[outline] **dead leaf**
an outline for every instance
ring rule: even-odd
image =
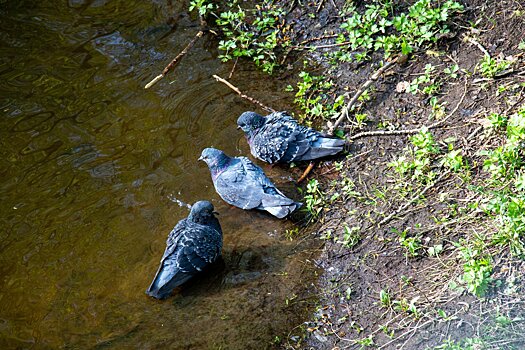
[[[405,81],[400,81],[396,86],[396,92],[400,93],[407,92],[409,92],[408,91],[410,84],[409,82]]]

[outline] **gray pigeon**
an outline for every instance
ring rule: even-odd
[[[222,245],[222,230],[218,220],[214,215],[214,207],[209,201],[198,201],[193,205],[187,218],[180,220],[170,233],[167,240],[167,245],[158,270],[146,294],[158,299],[163,299],[169,296],[173,289],[181,285],[213,262],[221,255]]]
[[[277,163],[288,163],[296,161],[306,161],[336,154],[342,151],[346,142],[341,139],[331,138],[322,136],[319,132],[307,127],[299,125],[294,119],[285,112],[274,112],[265,117],[254,112],[243,112],[237,121],[238,127],[245,132],[250,147],[251,153],[257,158],[270,164]]]
[[[279,218],[283,218],[301,206],[301,203],[297,203],[287,197],[277,189],[264,173],[262,169],[256,165],[246,157],[229,157],[221,151],[213,148],[205,148],[199,160],[205,161],[209,167],[214,185],[217,192],[223,200],[232,205],[244,209],[253,209],[266,210],[271,214]]]

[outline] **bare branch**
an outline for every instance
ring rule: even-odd
[[[397,57],[392,60],[386,63],[373,74],[357,91],[352,98],[348,103],[343,109],[339,117],[334,124],[329,127],[328,134],[333,135],[334,131],[345,118],[348,117],[348,113],[357,101],[358,99],[371,84],[375,81],[388,69],[397,63],[399,57]]]
[[[272,113],[277,111],[274,109],[265,105],[261,102],[254,98],[246,95],[243,93],[235,86],[226,80],[216,75],[212,75],[216,80],[225,84],[226,85],[235,92],[241,97],[259,106],[264,110]]]
[[[421,131],[422,127],[412,129],[401,130],[383,131],[385,130],[364,132],[356,134],[348,138],[349,142],[363,137],[378,136],[387,136],[406,135],[415,134]],[[460,100],[452,111],[446,116],[442,119],[432,124],[427,127],[429,129],[433,129],[438,127],[444,124],[449,118],[455,114],[464,100],[467,92],[467,84],[465,79],[465,88],[462,96]]]
[[[147,84],[143,87],[146,89],[150,88],[158,82],[171,71],[188,52],[194,45],[199,38],[204,34],[204,30],[200,30],[195,36],[179,54],[165,67],[161,74],[157,76],[153,79]]]

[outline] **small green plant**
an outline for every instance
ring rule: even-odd
[[[382,332],[390,338],[393,338],[395,333],[394,329],[390,329],[388,326],[384,325],[380,325],[379,328]]]
[[[307,185],[306,193],[307,193],[304,197],[305,203],[305,207],[308,213],[310,213],[314,219],[317,219],[320,215],[323,208],[324,198],[323,194],[319,189],[319,182],[315,179],[311,179]]]
[[[345,224],[343,228],[344,230],[341,244],[342,243],[345,247],[350,248],[354,247],[360,241],[361,237],[360,232],[360,228],[355,226],[353,227],[349,227],[349,226]]]
[[[420,130],[420,132],[412,136],[410,139],[414,147],[414,154],[418,157],[427,157],[431,155],[439,153],[439,148],[433,137],[432,133],[428,130],[429,129],[425,127]]]
[[[328,103],[332,98],[329,93],[333,85],[331,81],[322,76],[314,76],[307,72],[302,71],[299,75],[300,80],[297,84],[297,91],[295,95],[295,102],[305,114],[300,116],[301,121],[307,120],[313,118],[320,118],[328,120],[335,116],[344,103],[344,96],[342,95],[338,96],[333,103]]]
[[[432,133],[425,127],[423,127],[418,134],[413,135],[410,139],[412,147],[405,148],[405,154],[399,157],[388,164],[388,166],[394,169],[401,177],[410,176],[411,179],[419,181],[423,183],[427,183],[433,180],[436,174],[431,170],[430,166],[436,155],[439,154],[439,148],[433,137]]]
[[[391,301],[392,303],[390,296],[388,292],[384,290],[381,290],[380,293],[380,301],[382,306],[388,308],[391,306]]]
[[[508,246],[513,254],[525,257],[525,178],[524,174],[525,162],[523,150],[525,140],[525,107],[508,119],[506,129],[506,140],[504,144],[492,150],[479,153],[485,156],[484,169],[490,173],[490,181],[483,187],[478,189],[485,195],[484,209],[493,215],[498,223],[498,231],[492,236],[492,243],[501,246]]]
[[[493,149],[480,151],[478,154],[484,157],[483,167],[489,176],[484,180],[483,184],[471,187],[481,194],[474,208],[482,209],[493,221],[493,228],[489,231],[475,237],[474,241],[457,243],[456,246],[463,261],[463,274],[460,281],[468,291],[477,296],[484,296],[493,280],[491,276],[493,270],[491,250],[495,246],[508,248],[512,254],[522,257],[525,256],[525,183],[525,161],[523,152],[525,139],[525,108],[522,107],[519,111],[509,117],[495,113],[490,114],[487,119],[489,127],[500,132],[505,131],[499,146]],[[499,280],[493,284],[497,287]],[[453,289],[455,283],[451,283]]]
[[[456,64],[453,65],[444,69],[444,73],[445,73],[450,77],[454,79],[458,77],[457,71],[458,73],[459,69],[459,66]]]
[[[354,341],[358,344],[361,345],[361,349],[363,349],[365,347],[369,347],[374,345],[374,339],[372,334],[368,336],[368,337],[356,340]]]
[[[508,119],[506,116],[496,113],[491,113],[487,118],[488,121],[490,125],[493,129],[501,129],[505,127],[506,127]]]
[[[420,235],[416,235],[412,237],[408,236],[409,229],[404,230],[400,231],[394,228],[391,230],[399,236],[398,238],[401,245],[405,250],[405,257],[415,257],[419,255],[419,251],[423,248]]]
[[[429,256],[438,256],[443,250],[443,245],[441,244],[439,244],[428,248],[428,252]]]
[[[299,232],[299,228],[297,227],[290,229],[286,229],[285,233],[285,237],[289,240],[292,241],[294,238],[298,236]]]
[[[397,16],[393,16],[394,3],[390,0],[385,0],[378,4],[367,4],[363,13],[359,13],[354,5],[347,5],[342,14],[346,19],[340,28],[346,32],[338,37],[337,43],[348,43],[351,52],[357,52],[354,56],[355,60],[360,61],[368,58],[368,52],[375,50],[383,50],[386,57],[398,52],[408,54],[429,42],[436,42],[439,34],[443,34],[449,31],[445,23],[452,14],[463,11],[463,6],[457,2],[448,0],[436,6],[431,0],[418,0],[404,12]],[[338,53],[338,60],[349,61],[348,53]]]
[[[430,113],[430,118],[436,119],[440,119],[445,116],[445,111],[444,104],[440,104],[436,96],[434,96],[429,99],[429,103],[432,108],[431,115]]]
[[[511,64],[511,62],[501,59],[496,60],[488,55],[484,55],[479,64],[478,65],[482,75],[487,78],[493,78],[499,73],[509,68]]]
[[[331,240],[332,238],[332,230],[326,230],[320,237],[321,240]]]
[[[355,113],[354,116],[356,120],[357,126],[359,128],[361,128],[367,120],[368,118],[367,114],[361,113]]]
[[[342,180],[339,183],[342,192],[346,197],[347,198],[357,198],[361,196],[361,193],[357,192],[355,183],[346,175],[344,175]]]
[[[416,303],[419,297],[415,297],[410,302],[405,298],[400,299],[402,300],[393,300],[392,305],[394,310],[410,314],[415,318],[417,319],[420,317],[420,313],[416,306]]]
[[[460,280],[460,282],[465,284],[468,291],[479,297],[484,296],[487,291],[491,281],[492,265],[490,255],[485,254],[480,250],[484,247],[481,241],[474,246],[463,243],[455,244],[459,250],[460,256],[464,262],[464,273]]]
[[[199,16],[204,17],[215,8],[214,4],[212,3],[208,0],[191,0],[190,3],[189,10],[190,12],[196,9],[198,10]]]
[[[464,168],[464,162],[462,154],[461,156],[462,150],[458,149],[457,150],[451,149],[450,149],[450,151],[441,158],[441,164],[452,171],[457,172]]]
[[[290,43],[286,40],[281,38],[279,27],[284,16],[284,10],[270,1],[265,0],[253,10],[249,10],[241,8],[236,0],[232,0],[224,5],[225,9],[216,16],[216,23],[219,27],[224,35],[224,39],[219,41],[219,48],[223,53],[218,57],[225,62],[238,57],[246,57],[251,59],[266,72],[271,74],[276,66],[276,49],[285,47]],[[190,5],[199,9],[199,13],[203,8],[202,4],[199,8],[198,3],[207,3],[204,1],[200,0]],[[206,7],[206,11],[213,8]]]
[[[504,315],[499,314],[501,315],[496,316],[495,320],[497,325],[501,327],[506,327],[512,323],[513,321],[512,319]]]
[[[415,95],[419,92],[429,96],[433,95],[437,93],[441,85],[437,78],[433,73],[435,71],[435,67],[430,64],[425,65],[425,70],[424,74],[419,76],[412,81],[409,86],[408,91]]]

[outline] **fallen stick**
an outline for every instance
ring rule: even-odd
[[[239,57],[237,57],[233,65],[232,69],[229,74],[228,79],[231,79],[232,77],[237,64]]]
[[[322,45],[314,46],[292,46],[289,48],[296,50],[312,50],[328,48],[343,46],[351,45],[353,43],[351,42],[341,42],[343,43],[338,43]]]
[[[479,50],[483,52],[485,56],[491,57],[489,53],[479,42],[472,38],[467,36],[466,35],[464,39],[472,44],[473,44],[478,47]]]
[[[334,124],[329,127],[328,134],[333,136],[334,131],[345,118],[348,117],[348,113],[357,101],[360,96],[367,90],[370,85],[375,81],[388,69],[397,63],[399,56],[393,59],[385,64],[380,68],[361,86],[341,112],[341,114]]]
[[[421,131],[422,127],[417,127],[419,128],[411,129],[400,130],[384,131],[385,130],[376,131],[362,132],[354,135],[348,138],[349,142],[363,137],[378,136],[387,136],[406,135],[415,134]],[[432,124],[427,127],[429,129],[433,129],[438,127],[445,123],[449,118],[455,114],[464,100],[467,92],[467,85],[465,80],[465,89],[463,94],[460,100],[452,111],[446,116],[442,119]]]
[[[314,162],[310,162],[308,166],[305,170],[303,174],[301,176],[297,181],[297,184],[301,183],[307,176],[311,171],[313,168],[315,164]]]
[[[212,76],[218,81],[226,85],[235,92],[241,97],[259,106],[264,110],[272,113],[277,111],[272,108],[267,106],[262,103],[254,98],[246,95],[241,92],[238,88],[226,80],[216,75]]]
[[[301,46],[303,45],[311,42],[316,41],[333,38],[335,38],[339,35],[333,34],[329,35],[326,35],[312,38],[308,39],[305,40],[298,44],[300,45],[297,46]]]
[[[321,0],[319,3],[319,5],[317,7],[316,13],[318,13],[323,5],[325,1],[326,0]]]
[[[445,176],[450,174],[450,171],[445,171],[433,182],[429,184],[420,192],[415,194],[410,200],[379,222],[377,226],[381,227],[390,221],[394,216],[398,215],[408,208],[409,206],[413,204],[423,196],[429,190],[442,180]]]
[[[165,76],[166,76],[168,72],[172,70],[187,53],[193,46],[200,37],[204,34],[204,30],[200,30],[195,36],[179,54],[165,67],[161,74],[152,79],[149,83],[145,85],[144,89],[149,89],[158,82]]]

